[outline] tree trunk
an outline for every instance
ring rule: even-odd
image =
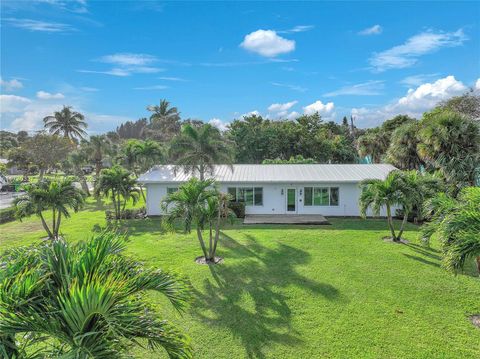
[[[206,260],[207,262],[208,260],[208,256],[205,244],[203,238],[201,230],[197,225],[197,236],[201,246],[204,256]]]
[[[476,259],[477,270],[480,275],[480,256],[477,256]]]
[[[407,221],[409,213],[404,209],[404,215],[400,229],[398,236],[398,238],[400,241],[404,230],[404,227]]]
[[[39,216],[40,218],[43,226],[46,231],[48,235],[49,239],[53,239],[53,237],[54,237],[47,224],[41,212],[40,211]]]
[[[57,220],[55,233],[55,237],[58,238],[59,236],[59,231],[61,220],[61,213],[59,210]]]
[[[40,168],[38,181],[44,180],[43,179],[45,171],[45,169],[44,168]]]
[[[199,170],[200,181],[204,181],[204,166],[205,165],[201,164],[200,163]]]
[[[392,236],[393,241],[395,241],[396,242],[398,240],[395,233],[392,216],[391,213],[391,209],[389,204],[386,205],[387,215],[387,220]]]
[[[96,177],[98,178],[99,175],[102,168],[102,161],[101,159],[97,159],[96,161],[95,159],[95,164],[96,168],[95,173],[96,171]]]
[[[219,239],[220,229],[221,216],[222,204],[220,200],[219,207],[217,216],[217,220],[215,228],[215,236],[213,248],[213,258],[215,258],[216,251],[217,245]]]
[[[54,237],[56,238],[56,211],[54,207],[52,210],[52,228]]]
[[[213,222],[209,221],[209,259],[214,261],[213,244],[213,234],[212,223]]]
[[[90,192],[88,186],[88,182],[87,184],[86,178],[81,168],[77,168],[77,174],[80,180],[80,183],[82,187],[82,190],[88,195],[86,196],[90,196]]]

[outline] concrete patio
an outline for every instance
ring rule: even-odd
[[[330,224],[324,216],[320,215],[309,215],[301,214],[303,215],[293,214],[287,214],[265,215],[246,215],[244,219],[244,224],[306,224],[325,225]]]

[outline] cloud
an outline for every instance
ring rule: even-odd
[[[416,75],[408,76],[401,80],[400,83],[410,88],[412,87],[419,86],[424,83],[428,81],[433,77],[435,77],[439,75],[437,74],[418,74],[420,75]]]
[[[168,88],[168,86],[160,85],[153,85],[151,86],[140,87],[136,87],[133,89],[138,90],[163,90]]]
[[[80,87],[80,90],[87,92],[96,92],[100,90],[98,88],[90,87]]]
[[[377,24],[373,26],[365,29],[357,33],[360,35],[365,35],[363,36],[370,35],[378,35],[382,33],[383,29],[380,25]]]
[[[307,106],[303,107],[304,113],[308,115],[309,115],[313,114],[317,112],[321,115],[325,117],[332,117],[334,113],[334,107],[335,107],[333,102],[323,103],[319,100],[318,100],[313,103]]]
[[[207,122],[209,123],[209,124],[217,128],[221,131],[223,132],[227,130],[228,128],[228,124],[226,124],[221,120],[217,118],[213,118]]]
[[[352,109],[352,115],[358,119],[360,127],[366,127],[376,125],[399,114],[405,114],[413,117],[420,118],[424,112],[430,110],[441,101],[460,95],[469,89],[461,82],[456,80],[454,76],[451,75],[437,80],[431,83],[425,83],[419,86],[415,89],[409,89],[405,95],[389,104],[380,107],[368,108],[365,107]]]
[[[2,20],[11,26],[18,28],[27,30],[31,31],[48,32],[67,32],[76,31],[76,29],[70,25],[62,23],[48,22],[36,20],[29,19],[11,18],[3,18]]]
[[[265,57],[274,57],[278,55],[291,52],[295,50],[295,41],[286,39],[280,36],[274,30],[264,30],[260,29],[245,36],[244,41],[239,45],[243,48],[247,50],[258,54]]]
[[[182,82],[186,82],[188,80],[182,79],[184,78],[174,77],[158,77],[158,79],[166,81]]]
[[[261,116],[260,112],[258,110],[255,110],[248,112],[241,115],[240,118],[247,117],[255,115],[256,116]]]
[[[151,66],[148,66],[158,61],[156,57],[151,55],[139,53],[115,53],[117,54],[104,55],[95,61],[113,65],[113,67],[109,70],[89,70],[81,69],[76,72],[102,74],[121,77],[126,77],[136,73],[157,73],[165,70],[164,69]]]
[[[36,97],[43,100],[60,99],[66,98],[65,97],[62,93],[58,93],[54,94],[47,92],[43,91],[39,91],[36,93]]]
[[[283,87],[288,88],[292,90],[300,92],[304,92],[307,91],[307,88],[301,86],[288,84],[281,83],[275,82],[271,82],[271,85],[279,87]]]
[[[62,10],[68,11],[70,12],[83,14],[88,12],[87,4],[87,0],[36,0],[38,4],[39,3],[44,3],[49,5],[54,6]]]
[[[460,46],[468,39],[461,28],[454,32],[439,32],[429,31],[418,34],[411,37],[403,44],[395,46],[387,50],[378,53],[374,53],[369,62],[373,70],[380,72],[392,69],[396,69],[410,67],[417,63],[419,57],[436,51],[442,48]]]
[[[296,33],[309,31],[315,28],[315,26],[311,25],[299,25],[287,30],[285,30],[277,31],[277,33],[287,34],[292,33]]]
[[[0,86],[3,90],[7,92],[11,92],[23,88],[23,83],[16,79],[9,80],[11,81],[5,80],[3,80],[0,76]]]
[[[322,96],[328,97],[332,97],[344,95],[365,96],[373,96],[381,94],[384,87],[384,81],[375,80],[377,81],[370,80],[366,82],[352,85],[343,87],[337,90],[325,94]]]
[[[279,118],[291,118],[299,114],[297,112],[293,112],[289,113],[289,110],[299,102],[297,101],[290,101],[292,102],[282,103],[276,103],[272,104],[268,107],[269,115],[268,117]]]
[[[18,112],[23,110],[31,101],[27,98],[19,96],[13,95],[2,95],[4,94],[0,95],[0,112],[3,113]]]
[[[480,78],[478,79],[477,80],[474,87],[475,90],[480,90]]]

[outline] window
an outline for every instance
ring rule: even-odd
[[[167,187],[167,194],[170,194],[178,191],[178,187]]]
[[[304,187],[304,206],[339,206],[339,187]]]
[[[313,190],[313,187],[305,187],[304,190],[304,205],[307,206],[312,206],[313,202],[313,198],[312,194]]]
[[[263,206],[263,187],[228,187],[227,190],[229,194],[233,197],[232,201],[237,202],[243,202],[247,206]]]

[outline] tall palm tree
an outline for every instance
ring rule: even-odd
[[[97,233],[89,241],[75,243],[59,240],[51,243],[19,248],[4,255],[0,280],[0,356],[4,358],[119,358],[128,357],[129,351],[136,344],[152,351],[163,348],[171,358],[191,358],[192,354],[187,338],[167,321],[161,319],[149,302],[148,291],[154,291],[165,296],[177,311],[182,311],[189,296],[189,288],[186,282],[165,271],[145,267],[139,262],[124,255],[125,238],[110,232]]]
[[[424,210],[430,221],[422,228],[424,239],[428,240],[433,234],[437,234],[442,246],[444,266],[448,269],[456,272],[464,268],[466,262],[471,259],[475,259],[478,272],[480,273],[480,187],[467,187],[462,189],[456,199],[444,193],[440,193],[435,197],[426,202]]]
[[[359,200],[359,204],[362,217],[366,217],[367,209],[372,208],[374,215],[379,216],[382,208],[386,209],[387,222],[394,242],[399,242],[403,233],[405,223],[416,199],[412,199],[414,193],[410,193],[410,188],[405,184],[403,172],[399,171],[392,171],[385,180],[373,179],[364,180],[360,183],[361,193]],[[396,234],[393,222],[392,206],[403,206],[404,218],[398,235]]]
[[[150,127],[159,134],[162,139],[167,140],[171,139],[180,129],[180,114],[176,107],[170,107],[170,102],[164,99],[162,99],[158,105],[152,105],[147,107],[148,112],[149,111],[153,113],[150,117]]]
[[[107,197],[111,198],[114,207],[115,217],[116,219],[120,219],[128,201],[132,200],[134,205],[138,200],[139,194],[139,190],[136,185],[136,180],[132,178],[130,172],[129,172],[120,166],[116,165],[109,169],[103,169],[96,183],[95,191],[95,195]]]
[[[109,139],[104,135],[96,135],[90,137],[89,142],[87,148],[90,157],[93,161],[95,165],[95,171],[96,177],[98,177],[102,168],[104,159],[109,152],[111,146]]]
[[[232,155],[230,147],[217,128],[209,124],[205,124],[200,126],[183,125],[181,135],[174,138],[171,143],[169,153],[175,164],[186,172],[199,176],[200,180],[204,180],[207,174],[213,174],[215,165],[220,163],[232,165]]]
[[[417,147],[420,142],[418,134],[420,128],[419,124],[416,120],[415,122],[408,122],[398,128],[392,133],[390,145],[387,151],[387,160],[398,168],[405,170],[419,170],[426,165],[425,163],[419,155]]]
[[[380,128],[373,129],[367,130],[367,132],[358,138],[357,143],[358,151],[359,155],[363,157],[370,156],[373,163],[380,163],[388,147],[389,141],[389,135],[384,131]]]
[[[58,135],[63,135],[63,137],[73,140],[74,138],[79,139],[83,139],[86,135],[86,131],[87,125],[84,117],[81,113],[73,111],[71,106],[63,106],[62,110],[54,112],[54,114],[46,117],[43,119],[45,128],[47,128],[50,133]]]
[[[140,169],[142,171],[146,171],[152,167],[153,165],[157,164],[164,159],[163,151],[161,146],[158,142],[151,140],[146,140],[142,142],[137,142],[136,147],[136,157],[139,163]]]
[[[71,179],[66,178],[58,181],[44,180],[34,184],[29,184],[24,187],[25,193],[13,201],[16,208],[17,215],[20,219],[35,214],[40,217],[42,224],[50,239],[58,239],[62,216],[69,219],[70,215],[69,208],[76,212],[83,206],[84,202],[85,193],[75,187]],[[52,225],[50,227],[45,220],[44,211],[51,210]]]

